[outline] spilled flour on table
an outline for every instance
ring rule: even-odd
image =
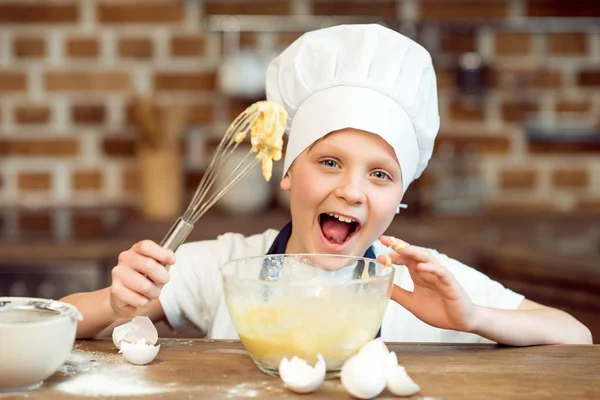
[[[130,396],[154,394],[172,391],[175,384],[170,383],[159,386],[144,378],[146,371],[144,367],[130,364],[119,353],[109,354],[102,352],[83,351],[75,348],[69,358],[58,371],[70,377],[69,379],[56,385],[55,389],[68,394],[84,396]]]

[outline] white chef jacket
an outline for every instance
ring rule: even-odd
[[[222,339],[239,339],[226,305],[219,268],[224,263],[237,258],[266,255],[279,232],[271,228],[265,232],[247,237],[236,233],[226,233],[213,240],[193,242],[182,245],[176,253],[177,262],[170,270],[170,280],[163,288],[159,299],[169,323],[176,331],[193,329],[198,330],[207,338]],[[387,342],[408,342],[489,343],[490,341],[474,334],[436,328],[421,321],[408,311],[394,301],[390,301],[384,314],[381,330],[381,338]],[[425,249],[452,273],[474,303],[484,306],[503,309],[516,309],[524,299],[523,295],[514,292],[476,270],[432,249]],[[414,284],[406,267],[394,265],[395,271],[394,283],[407,290],[413,290]],[[390,252],[379,240],[371,245],[376,256]]]

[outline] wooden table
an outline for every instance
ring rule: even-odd
[[[121,398],[160,399],[230,399],[234,398],[311,399],[350,399],[338,379],[326,381],[317,391],[309,395],[297,395],[285,388],[280,379],[270,377],[258,371],[239,341],[189,339],[160,339],[161,349],[157,357],[151,364],[140,366],[129,364],[117,351],[110,339],[76,341],[75,349],[67,363],[38,389],[19,396],[0,395],[1,400],[12,398],[29,398],[41,400],[117,396]],[[423,389],[412,398],[445,399],[560,399],[564,398],[583,399],[600,399],[600,346],[546,346],[519,348],[490,345],[416,344],[389,343],[388,347],[397,353],[400,364],[404,365],[410,375]],[[385,390],[377,399],[399,399]]]

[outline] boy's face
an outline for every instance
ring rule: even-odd
[[[286,253],[317,253],[362,256],[366,250],[388,227],[402,198],[402,185],[401,170],[393,149],[387,142],[378,135],[354,129],[348,128],[328,134],[297,157],[281,182],[281,189],[290,191],[290,204],[293,227],[292,233],[286,249]],[[338,219],[330,214],[340,215]]]

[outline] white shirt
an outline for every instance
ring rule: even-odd
[[[163,289],[159,298],[169,324],[176,330],[197,329],[208,338],[223,339],[239,339],[237,333],[228,311],[223,294],[223,289],[219,267],[227,261],[238,258],[265,255],[279,232],[270,228],[263,233],[247,237],[234,233],[226,233],[213,240],[188,243],[180,247],[176,254],[177,262],[170,270],[170,280]],[[394,301],[390,301],[384,314],[381,335],[382,339],[387,342],[445,342],[460,343],[491,342],[475,334],[436,328],[424,323]],[[431,253],[438,261],[452,273],[474,303],[493,308],[516,309],[525,297],[510,290],[478,271],[431,249],[424,249]],[[394,265],[396,270],[394,283],[407,290],[414,290],[413,282],[406,267]],[[376,256],[391,251],[377,240],[372,246]]]

